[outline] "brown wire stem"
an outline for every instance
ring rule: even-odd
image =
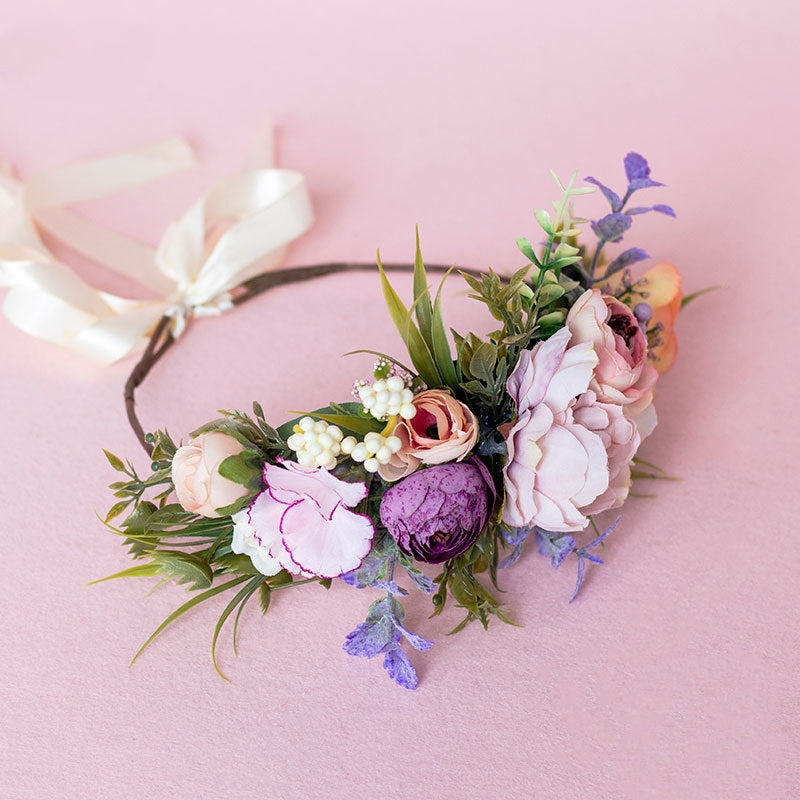
[[[287,268],[264,273],[246,281],[231,291],[233,304],[238,305],[266,291],[279,286],[302,282],[332,274],[371,271],[376,270],[375,263],[332,262],[323,264]],[[128,420],[138,440],[149,457],[153,452],[153,444],[147,441],[145,432],[136,412],[135,391],[144,381],[152,369],[175,341],[170,325],[172,318],[164,315],[156,326],[140,359],[131,372],[124,387],[124,400]],[[411,272],[414,268],[412,264],[391,263],[382,265],[387,272]],[[434,264],[425,266],[428,272],[446,273],[452,267]],[[486,274],[478,270],[460,269],[465,273],[476,276]]]

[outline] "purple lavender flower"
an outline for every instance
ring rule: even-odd
[[[383,496],[380,509],[381,520],[403,552],[421,561],[429,563],[441,563],[464,552],[476,541],[489,517],[494,503],[495,493],[493,482],[486,468],[479,459],[474,458],[467,462],[452,462],[419,470],[390,487]]]

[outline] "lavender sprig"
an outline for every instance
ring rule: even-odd
[[[653,211],[673,217],[677,216],[669,205],[659,204],[651,206],[640,206],[626,209],[627,204],[634,192],[644,188],[656,187],[665,185],[650,178],[650,168],[646,159],[637,153],[632,152],[625,155],[624,164],[628,185],[625,195],[621,198],[617,193],[591,176],[584,179],[599,188],[611,206],[611,213],[590,224],[598,240],[588,272],[592,283],[597,283],[605,280],[615,273],[649,257],[645,251],[639,248],[631,248],[623,252],[609,264],[602,276],[594,277],[601,251],[607,242],[615,243],[622,241],[623,236],[632,225],[633,216]]]
[[[576,540],[569,534],[549,531],[536,527],[535,531],[539,553],[544,556],[549,557],[554,568],[559,568],[570,553],[574,553],[578,559],[578,570],[575,588],[569,601],[570,603],[578,596],[583,580],[586,560],[599,565],[604,563],[599,557],[589,552],[603,542],[616,527],[622,516],[618,516],[612,524],[592,541],[585,545],[578,547]]]
[[[358,625],[346,638],[343,649],[351,655],[371,658],[381,653],[384,654],[383,666],[391,678],[401,686],[408,689],[416,689],[418,684],[417,674],[401,644],[403,637],[418,651],[427,651],[434,643],[407,630],[403,624],[405,611],[402,606],[390,592],[385,597],[377,600],[371,604],[365,622]]]

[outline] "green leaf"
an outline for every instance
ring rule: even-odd
[[[378,356],[394,364],[401,369],[411,375],[414,375],[414,370],[404,364],[391,356],[381,352],[367,349],[358,349],[360,350],[348,351],[342,355],[347,356],[358,354],[370,354]]]
[[[215,670],[220,677],[227,681],[230,681],[222,672],[219,668],[216,657],[216,646],[219,635],[224,624],[239,603],[243,607],[249,598],[266,579],[264,575],[247,584],[244,588],[240,590],[228,604],[223,611],[215,627],[212,639],[212,660]]]
[[[537,302],[540,307],[545,307],[561,297],[565,294],[564,288],[558,284],[552,283],[545,283],[539,290],[537,294]]]
[[[422,380],[431,388],[441,385],[441,379],[430,351],[419,330],[413,322],[411,315],[391,285],[386,275],[378,251],[377,260],[385,300],[391,316],[408,350],[412,363]]]
[[[262,484],[262,473],[263,465],[257,454],[252,451],[245,450],[240,453],[226,457],[218,466],[218,471],[221,476],[250,489],[260,489]]]
[[[87,586],[98,584],[107,581],[119,578],[136,577],[148,577],[158,575],[160,572],[157,566],[151,562],[144,564],[139,564],[118,572],[96,580],[90,581]]]
[[[132,498],[128,500],[121,501],[113,505],[106,515],[105,522],[108,522],[118,516],[129,506],[132,501]]]
[[[497,357],[497,351],[495,347],[488,343],[482,343],[473,354],[470,360],[469,366],[469,370],[473,377],[490,385],[493,381],[493,372]]]
[[[207,563],[192,553],[172,550],[154,550],[151,555],[153,562],[159,566],[159,573],[177,580],[177,584],[189,584],[188,588],[194,590],[204,589],[211,586],[213,578],[212,570]]]
[[[107,450],[103,449],[103,452],[112,468],[117,471],[129,474],[122,460]]]
[[[135,535],[141,535],[146,533],[146,526],[149,518],[158,510],[154,503],[147,501],[143,501],[138,503],[130,515],[121,523],[121,527],[128,533]]]
[[[516,238],[516,243],[519,249],[525,257],[535,264],[540,264],[535,254],[535,252],[531,243],[527,238],[523,237]]]
[[[681,309],[682,309],[695,299],[705,294],[724,288],[724,285],[715,285],[697,291],[684,297],[681,302]]]
[[[155,638],[167,627],[189,610],[200,603],[208,599],[248,580],[248,577],[244,576],[235,578],[228,582],[209,589],[202,593],[193,597],[169,615],[148,638],[134,656],[130,663],[133,664]]]
[[[566,256],[557,259],[548,264],[548,269],[554,270],[561,269],[565,267],[579,262],[582,260],[580,256]]]
[[[538,319],[538,324],[542,327],[555,326],[560,327],[562,326],[566,316],[563,311],[554,311],[543,316]]]
[[[293,583],[294,579],[293,575],[283,568],[282,570],[270,577],[269,582],[271,587],[274,588],[287,585]]]
[[[327,422],[335,425],[349,432],[363,436],[367,433],[374,431],[380,431],[385,426],[380,421],[373,418],[367,418],[355,415],[328,414],[317,412],[310,412],[308,416],[325,420]]]
[[[242,554],[231,553],[214,558],[214,566],[221,572],[242,575],[247,575],[256,576],[261,574],[254,566],[249,556]]]
[[[265,582],[260,585],[260,593],[259,600],[262,614],[266,614],[269,608],[271,596],[271,589],[268,583]]]
[[[441,303],[441,296],[445,281],[452,270],[448,270],[444,275],[437,291],[433,308],[431,331],[433,351],[437,367],[446,385],[455,390],[459,383],[459,379],[452,355],[444,324]]]
[[[415,312],[421,335],[429,349],[433,352],[432,323],[432,310],[427,277],[420,249],[419,229],[417,225],[416,230],[416,246],[413,277],[413,292],[415,300]]]
[[[536,220],[546,234],[553,235],[552,222],[550,215],[546,209],[538,209],[534,214]]]

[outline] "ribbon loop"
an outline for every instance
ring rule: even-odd
[[[37,173],[24,185],[0,173],[0,286],[10,287],[2,308],[10,321],[29,334],[62,345],[101,364],[110,364],[138,348],[163,314],[173,317],[173,336],[181,335],[189,316],[216,316],[232,307],[229,289],[279,264],[287,245],[311,227],[313,214],[304,175],[280,168],[254,169],[223,179],[194,203],[182,217],[169,225],[156,250],[89,221],[61,206],[101,197],[194,166],[195,160],[186,141],[175,138],[130,151]],[[77,251],[159,293],[159,300],[125,298],[96,290],[51,254],[38,235],[37,226]]]

